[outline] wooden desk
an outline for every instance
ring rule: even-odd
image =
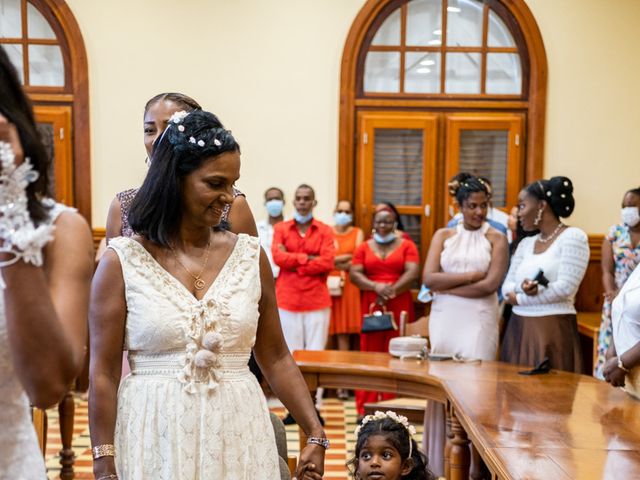
[[[522,367],[496,362],[469,364],[394,359],[390,355],[381,353],[324,351],[298,351],[293,354],[311,390],[321,386],[329,387],[373,389],[420,397],[446,403],[451,429],[447,449],[450,453],[448,479],[469,479],[469,439],[495,479],[628,479],[640,477],[640,403],[621,391],[591,377],[556,371],[542,376],[522,376],[517,373]]]

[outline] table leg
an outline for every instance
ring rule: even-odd
[[[450,480],[466,480],[469,478],[470,456],[469,440],[465,431],[455,415],[455,412],[452,408],[451,417],[451,429],[453,434],[452,445],[450,453]]]
[[[75,456],[72,447],[73,430],[74,422],[75,406],[72,392],[68,392],[58,405],[60,430],[62,445],[62,449],[60,452],[60,463],[62,467],[60,474],[61,480],[72,480],[74,477],[74,468]]]
[[[450,473],[450,461],[451,451],[452,445],[453,435],[451,427],[451,406],[448,401],[445,406],[446,414],[446,422],[445,426],[446,438],[444,453],[444,470],[445,478],[448,480],[451,478]]]

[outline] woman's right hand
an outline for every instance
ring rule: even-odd
[[[617,290],[610,290],[604,292],[604,297],[607,302],[612,303],[616,296],[617,296],[618,292]]]
[[[98,479],[102,477],[109,477],[109,475],[117,475],[116,470],[114,457],[110,456],[106,456],[97,459],[93,461],[94,478]]]

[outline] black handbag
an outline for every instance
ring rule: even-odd
[[[369,333],[394,330],[397,330],[398,328],[395,322],[393,312],[388,312],[384,306],[382,306],[382,310],[373,311],[377,303],[372,303],[370,306],[369,313],[364,315],[361,330],[362,333]]]

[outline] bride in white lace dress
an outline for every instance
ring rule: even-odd
[[[213,114],[195,111],[186,116],[175,116],[155,148],[149,173],[132,206],[129,219],[138,236],[112,239],[95,276],[90,317],[92,358],[91,365],[90,427],[95,458],[94,471],[97,479],[160,479],[272,480],[280,478],[275,440],[263,392],[247,365],[252,347],[270,386],[296,418],[312,441],[301,453],[297,478],[321,479],[323,471],[325,437],[305,383],[284,342],[279,321],[270,266],[257,238],[242,234],[238,235],[217,228],[225,205],[233,201],[232,189],[240,174],[239,147],[229,131],[225,130]],[[122,347],[128,349],[132,373],[119,385]]]
[[[20,88],[19,80],[4,50],[0,47],[0,118],[0,292],[0,478],[39,480],[46,478],[45,466],[31,419],[29,404],[45,409],[59,401],[83,365],[90,280],[93,268],[93,248],[90,230],[80,215],[73,210],[48,200],[39,201],[47,192],[46,176],[34,181],[33,173],[48,172],[49,161],[35,126],[30,106]],[[26,156],[34,170],[30,174],[24,162]]]

